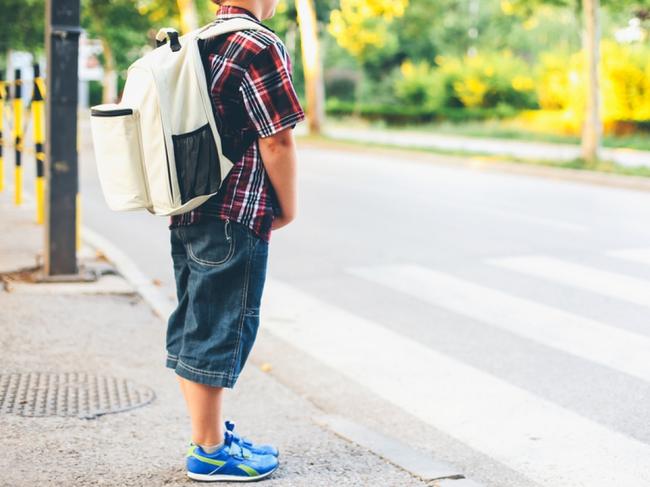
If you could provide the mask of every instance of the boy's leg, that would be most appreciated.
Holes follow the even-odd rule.
[[[183,321],[172,320],[173,329],[182,330],[178,337],[178,359],[168,361],[168,366],[175,368],[191,420],[192,428],[192,441],[200,445],[216,445],[224,440],[222,412],[223,387],[233,387],[253,345],[259,322],[259,311],[268,255],[268,243],[254,236],[248,228],[238,222],[225,223],[216,218],[182,229],[180,235],[187,251],[183,256],[188,276],[186,280],[181,279],[182,273],[176,273],[177,281],[185,298]]]
[[[222,406],[223,388],[210,386],[190,381],[177,375],[179,381],[180,387],[186,402],[191,421],[192,436],[192,440],[195,444],[202,445],[216,445],[222,442],[224,436],[222,414]]]

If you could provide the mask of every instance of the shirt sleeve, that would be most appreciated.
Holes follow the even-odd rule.
[[[300,104],[292,82],[291,62],[287,52],[281,42],[277,42],[266,47],[256,55],[246,70],[240,88],[241,95],[252,127],[259,137],[267,137],[289,127],[294,128],[297,123],[305,119],[305,114]]]

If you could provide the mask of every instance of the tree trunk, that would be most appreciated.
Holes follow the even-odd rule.
[[[585,114],[582,137],[582,155],[586,161],[592,163],[598,160],[599,156],[602,134],[602,128],[600,116],[600,95],[599,68],[600,50],[599,46],[600,36],[599,13],[599,0],[583,0],[584,24],[583,45],[586,57],[586,71],[587,77]]]
[[[104,64],[104,71],[102,83],[103,92],[102,97],[102,103],[113,103],[117,102],[117,74],[113,52],[109,44],[105,39],[101,39],[105,63]]]
[[[179,9],[180,17],[181,29],[183,34],[199,28],[199,23],[197,11],[195,3],[193,0],[177,0],[177,4]]]
[[[316,17],[313,0],[295,0],[301,39],[302,51],[302,58],[304,70],[307,101],[307,108],[306,112],[310,134],[317,135],[321,133],[324,116],[324,89]]]

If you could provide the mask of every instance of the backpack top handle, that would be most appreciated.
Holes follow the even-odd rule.
[[[179,33],[175,29],[169,28],[161,28],[158,32],[156,36],[156,47],[160,47],[169,41],[169,44],[172,51],[175,52],[180,51],[181,47],[179,39]]]

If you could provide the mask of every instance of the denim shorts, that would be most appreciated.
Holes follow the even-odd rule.
[[[233,387],[250,353],[259,328],[260,305],[266,274],[269,243],[254,234],[250,228],[237,221],[225,220],[211,215],[192,225],[170,227],[171,252],[173,261],[178,305],[168,319],[166,343],[167,355],[166,366],[175,370],[178,375],[192,381],[216,387]]]

